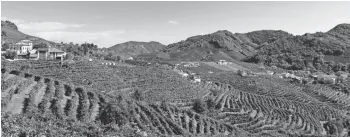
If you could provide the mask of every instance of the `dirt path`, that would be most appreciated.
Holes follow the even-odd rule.
[[[1,80],[6,81],[11,78],[15,77],[16,76],[12,74],[8,74],[4,79]]]
[[[91,120],[94,121],[95,121],[96,118],[99,112],[99,110],[100,106],[99,106],[98,102],[96,102],[93,107],[92,109],[91,116]]]
[[[31,90],[32,90],[33,86],[37,84],[37,82],[32,82],[32,83],[23,89],[20,89],[19,93],[18,94],[14,94],[12,97],[11,101],[10,102],[7,106],[5,110],[5,112],[10,112],[14,114],[18,114],[21,113],[23,107],[24,99],[29,97],[28,95]]]
[[[45,83],[36,93],[35,95],[34,104],[37,106],[42,100],[43,96],[44,96],[47,85]]]

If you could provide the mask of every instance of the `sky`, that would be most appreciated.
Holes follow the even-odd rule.
[[[41,1],[33,2],[25,1],[19,2],[1,1],[1,20],[8,20],[14,22],[22,32],[31,35],[40,37],[51,41],[60,42],[67,42],[82,43],[87,42],[96,44],[100,47],[109,47],[119,43],[130,41],[157,41],[165,45],[181,41],[191,36],[200,35],[211,33],[221,30],[227,30],[233,33],[244,33],[257,30],[283,30],[296,35],[301,35],[305,33],[324,32],[329,30],[339,24],[344,23],[350,23],[350,2],[252,2],[188,2],[184,1],[180,2],[135,2],[123,2],[119,1],[97,2],[89,1],[71,2],[67,1],[55,2],[49,2]]]

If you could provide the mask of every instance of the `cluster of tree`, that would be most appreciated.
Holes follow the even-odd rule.
[[[211,97],[208,101],[207,99],[205,102],[203,98],[197,98],[196,100],[195,98],[192,109],[196,112],[198,113],[205,114],[205,113],[209,115],[211,115],[209,114],[215,112],[215,108],[216,106],[213,99]]]
[[[4,55],[5,58],[8,59],[15,59],[17,56],[17,52],[13,51],[6,51],[6,53]]]
[[[349,66],[347,63],[350,63],[350,60],[345,64],[339,63],[335,63],[331,61],[324,61],[324,55],[337,56],[341,56],[348,50],[345,44],[341,42],[327,37],[322,33],[317,33],[313,35],[308,34],[301,36],[296,36],[278,40],[271,44],[265,46],[261,48],[257,54],[251,57],[244,59],[243,61],[255,63],[262,63],[269,66],[276,66],[284,69],[301,70],[307,69],[316,70],[322,70],[328,72],[349,71]]]
[[[102,55],[105,60],[109,60],[113,61],[122,62],[123,61],[121,57],[117,55],[116,55],[112,52],[108,52],[107,55]]]

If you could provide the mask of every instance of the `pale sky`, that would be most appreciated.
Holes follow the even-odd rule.
[[[71,2],[67,1],[55,2],[46,2],[42,1],[36,2],[5,2],[1,1],[1,19],[14,21],[22,32],[56,42],[72,42],[77,43],[92,42],[100,47],[109,47],[121,42],[132,41],[158,41],[165,45],[183,40],[190,36],[206,34],[215,32],[219,30],[226,30],[236,33],[244,33],[257,30],[269,29],[274,30],[283,30],[293,34],[298,35],[320,31],[324,32],[341,23],[350,23],[350,2],[91,2]]]

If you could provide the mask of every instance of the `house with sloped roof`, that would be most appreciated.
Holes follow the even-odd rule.
[[[67,53],[56,48],[52,48],[50,47],[48,48],[41,48],[37,49],[38,53],[37,51],[38,59],[43,60],[58,60],[56,59],[63,60],[65,58],[66,54]]]

